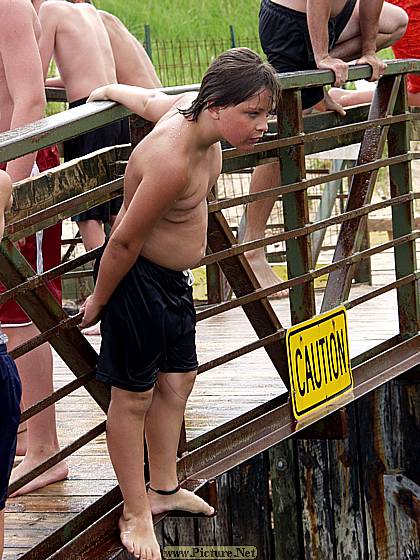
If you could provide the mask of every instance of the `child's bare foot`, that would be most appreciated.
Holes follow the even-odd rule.
[[[214,509],[201,498],[192,492],[182,488],[170,495],[162,495],[150,489],[149,488],[148,496],[152,514],[156,515],[162,513],[175,510],[181,510],[196,514],[201,513],[207,516],[211,516],[215,513]]]
[[[66,463],[62,461],[45,472],[15,492],[11,497],[15,497],[29,493],[58,481],[64,480],[68,474],[68,467]],[[26,455],[21,463],[13,469],[10,482],[14,482],[39,465],[41,461],[37,461],[27,456]]]
[[[267,261],[263,250],[257,249],[246,253],[245,255],[262,288],[266,288],[274,285],[280,283],[280,278],[276,275]],[[283,298],[288,296],[288,290],[283,290],[268,297],[272,298]]]
[[[124,512],[119,521],[120,536],[123,546],[132,554],[137,558],[144,560],[161,560],[160,548],[156,538],[153,526],[152,517],[148,514],[144,516],[132,516]]]

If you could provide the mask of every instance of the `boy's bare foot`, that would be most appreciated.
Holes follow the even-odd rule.
[[[139,516],[132,516],[124,512],[119,521],[120,538],[123,545],[127,550],[137,558],[144,560],[161,560],[160,548],[156,538],[151,515]]]
[[[89,336],[97,336],[101,334],[100,329],[100,323],[98,323],[90,327],[83,329],[82,330],[82,334]]]
[[[19,428],[17,436],[16,456],[23,456],[26,454],[27,450],[28,443],[27,440],[27,429],[25,425],[21,425]]]
[[[29,493],[58,481],[64,480],[68,474],[68,467],[66,463],[62,461],[45,472],[15,492],[11,497],[15,497]],[[10,482],[14,482],[32,470],[40,464],[40,462],[35,460],[31,457],[25,456],[21,463],[13,469]]]
[[[152,514],[155,515],[175,510],[180,510],[192,513],[201,513],[207,516],[211,516],[215,513],[214,509],[201,498],[192,492],[182,488],[170,495],[161,495],[149,489],[148,496]]]
[[[280,283],[280,278],[276,275],[267,261],[263,250],[257,249],[246,253],[245,255],[262,288],[266,288],[274,285]],[[278,299],[283,298],[288,296],[288,290],[283,290],[269,296],[269,298]]]

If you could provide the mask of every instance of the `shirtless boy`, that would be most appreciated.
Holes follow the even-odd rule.
[[[407,16],[403,10],[381,0],[262,0],[259,19],[259,31],[261,43],[269,61],[278,72],[289,72],[319,68],[332,70],[335,74],[337,87],[345,82],[348,76],[348,61],[357,60],[361,64],[369,64],[372,68],[371,80],[377,80],[383,73],[385,65],[376,55],[376,51],[391,45],[403,35],[407,24]],[[275,200],[275,198],[258,201],[247,206],[247,221],[244,242],[264,237],[264,230]],[[269,164],[255,168],[250,187],[251,194],[280,184],[280,172],[278,164]],[[265,259],[264,249],[257,249],[246,254],[262,286],[266,287],[277,283],[278,279]],[[325,108],[345,114],[343,108],[337,103],[320,86],[302,90],[302,109],[309,109],[324,99]]]
[[[40,47],[44,76],[47,76],[50,60],[54,57],[60,76],[59,82],[48,80],[48,85],[63,85],[66,90],[70,108],[84,104],[91,91],[103,85],[117,82],[113,52],[108,34],[100,16],[95,7],[87,3],[74,4],[63,0],[39,0],[40,4],[39,14],[42,30]],[[123,123],[119,121],[64,142],[64,157],[65,161],[80,157],[101,148],[125,143]],[[113,201],[96,207],[73,218],[78,224],[86,250],[90,250],[103,244],[105,237],[102,224],[111,221],[111,216],[118,213],[119,208],[114,206]]]
[[[110,85],[93,92],[88,101],[108,99],[115,100],[146,119],[157,123],[153,130],[134,150],[127,165],[124,188],[124,202],[100,262],[95,290],[86,302],[82,326],[89,326],[101,319],[102,342],[96,377],[112,386],[107,428],[108,447],[124,499],[124,509],[119,524],[122,544],[139,558],[160,559],[159,547],[153,530],[152,515],[176,508],[211,515],[214,510],[197,496],[178,486],[176,456],[185,405],[193,386],[197,370],[195,343],[195,317],[188,268],[197,265],[205,253],[207,221],[206,195],[220,174],[222,161],[220,140],[224,138],[234,146],[244,151],[252,149],[267,129],[267,120],[277,101],[278,91],[274,70],[250,50],[242,48],[223,53],[212,63],[203,79],[199,93],[170,96],[157,91],[120,85]],[[146,434],[150,469],[150,489],[146,494],[143,467],[143,430]]]
[[[42,119],[45,106],[45,98],[41,59],[38,44],[41,34],[41,28],[35,9],[29,0],[5,0],[0,3],[0,132],[6,131]],[[27,439],[22,440],[19,453],[26,456],[13,472],[12,480],[19,478],[60,450],[55,423],[55,407],[52,405],[28,421]],[[25,406],[29,407],[53,392],[53,367],[51,347],[46,343],[18,359],[17,363],[23,387]],[[12,349],[40,333],[35,326],[19,307],[12,302],[8,302],[0,308],[0,319],[3,323],[3,329],[9,340],[9,348]],[[35,152],[7,163],[6,169],[14,183],[30,176],[33,170],[36,156]],[[30,491],[66,477],[68,468],[65,463],[61,462],[17,492],[22,493]],[[31,237],[21,248],[23,255],[32,263],[30,256],[37,257],[31,249],[37,244],[30,244],[35,236]],[[58,244],[58,253],[60,258],[60,245]]]
[[[15,364],[6,351],[7,337],[2,331],[0,322],[0,423],[2,430],[0,441],[0,559],[2,558],[4,541],[4,511],[9,479],[14,460],[20,414],[20,406],[21,390],[20,379]],[[0,243],[3,237],[4,227],[4,211],[10,207],[12,200],[12,183],[8,174],[0,169]]]
[[[106,28],[110,40],[115,62],[117,81],[118,83],[149,88],[157,88],[162,86],[155,69],[147,53],[141,43],[136,39],[116,16],[102,10],[97,10]]]

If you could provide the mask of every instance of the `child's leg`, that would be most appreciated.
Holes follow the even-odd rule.
[[[122,543],[133,555],[149,560],[161,559],[160,552],[154,531],[151,512],[146,493],[144,475],[144,427],[145,415],[151,404],[153,391],[141,392],[131,392],[112,387],[111,400],[108,412],[107,429],[107,442],[110,455],[124,499],[124,510],[119,522]]]
[[[28,449],[23,461],[12,471],[11,482],[15,481],[59,451],[59,445],[57,436],[55,414],[55,407],[53,405],[31,418],[28,422]],[[29,407],[51,394],[53,390],[53,365],[51,349],[48,344],[43,344],[29,353],[24,355],[16,360],[23,387],[23,399],[25,406]],[[53,467],[16,492],[14,496],[28,493],[52,483],[66,478],[68,471],[67,464],[63,461]],[[4,329],[9,338],[9,350],[16,347],[39,333],[38,329],[33,325]]]
[[[159,373],[157,382],[154,389],[153,400],[146,418],[146,436],[148,449],[150,473],[150,487],[157,490],[172,490],[177,487],[178,483],[176,465],[178,443],[187,400],[195,381],[196,371],[185,373]],[[171,495],[161,495],[152,491],[148,494],[153,514],[175,509],[179,509],[211,515],[215,512],[205,501],[187,490],[182,489]]]
[[[252,241],[257,239],[264,238],[266,225],[277,197],[273,197],[249,203],[246,208],[246,225],[244,238],[244,242]],[[265,257],[264,247],[250,251],[246,251],[245,255],[255,274],[259,282],[263,288],[271,286],[279,282],[279,279],[271,268]],[[280,169],[279,165],[274,163],[258,166],[253,172],[250,185],[250,194],[256,193],[280,185]],[[288,294],[288,290],[278,292],[279,297],[286,297]]]

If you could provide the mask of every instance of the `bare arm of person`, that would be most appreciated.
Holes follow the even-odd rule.
[[[133,112],[152,122],[156,122],[165,114],[181,99],[191,95],[190,93],[175,95],[168,95],[157,90],[119,84],[110,84],[96,89],[91,93],[87,101],[88,102],[103,100],[110,100],[115,101],[123,105]]]
[[[42,118],[45,106],[45,97],[41,61],[34,29],[34,11],[30,3],[20,0],[14,0],[0,3],[0,21],[8,23],[2,26],[0,36],[0,49],[8,90],[13,103],[10,125],[11,129],[36,121]],[[21,180],[30,175],[37,153],[32,153],[7,163],[7,170],[13,182]]]
[[[86,301],[84,307],[84,315],[81,327],[85,328],[94,324],[98,321],[103,308],[120,282],[134,264],[140,254],[145,241],[148,236],[157,223],[180,195],[185,188],[188,181],[188,173],[186,167],[178,162],[173,161],[168,165],[159,167],[148,165],[141,179],[140,183],[130,204],[119,224],[112,233],[101,260],[97,281],[93,294]],[[168,159],[167,153],[162,150],[162,158]],[[154,152],[154,156],[159,162],[159,153]]]
[[[0,242],[3,236],[4,230],[4,215],[5,211],[9,209],[12,203],[12,183],[9,175],[5,171],[0,170]]]
[[[348,77],[348,67],[347,63],[340,59],[329,56],[329,46],[328,23],[330,17],[331,11],[332,0],[310,0],[307,4],[307,22],[313,51],[316,64],[319,69],[328,69],[333,71],[336,79],[334,85],[338,87],[344,83]]]
[[[382,0],[360,0],[359,7],[359,15],[361,35],[362,45],[362,55],[358,62],[360,64],[369,64],[372,68],[372,73],[370,81],[376,81],[384,72],[386,65],[376,54],[376,41],[379,29],[379,20],[384,1]]]
[[[39,18],[42,30],[41,38],[39,48],[41,57],[44,80],[46,80],[48,75],[49,66],[53,56],[55,45],[55,40],[57,25],[57,19],[56,21],[54,10],[51,10],[51,5],[42,4],[39,13]]]

